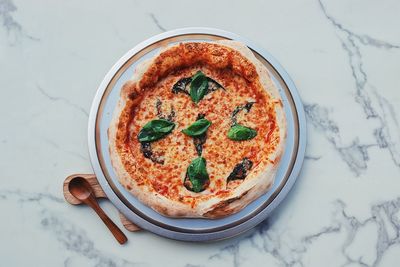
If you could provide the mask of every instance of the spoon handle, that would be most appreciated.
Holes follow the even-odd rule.
[[[114,223],[101,208],[97,202],[96,200],[88,199],[87,204],[94,210],[111,232],[119,243],[122,244],[126,243],[127,239],[126,235],[120,230],[118,226],[114,224]]]

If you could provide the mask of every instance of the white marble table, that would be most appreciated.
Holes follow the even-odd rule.
[[[400,101],[400,1],[325,0],[295,1],[128,1],[44,1],[0,0],[0,116],[1,120],[0,141],[0,266],[237,266],[400,266],[400,140],[399,123]],[[230,240],[206,244],[186,243],[168,240],[145,232],[128,234],[129,244],[119,247],[94,214],[85,207],[72,207],[64,202],[60,184],[68,174],[79,172],[91,173],[86,136],[89,108],[98,84],[115,61],[138,42],[160,32],[187,26],[203,26],[219,28],[238,33],[258,43],[273,54],[287,70],[295,82],[305,105],[308,122],[308,139],[307,156],[299,179],[289,196],[267,221],[255,229]],[[118,224],[117,213],[110,203],[101,204]]]

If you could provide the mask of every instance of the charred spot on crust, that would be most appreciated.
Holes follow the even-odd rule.
[[[128,94],[128,98],[132,100],[134,99],[139,95],[135,92],[132,92]]]
[[[149,142],[141,142],[141,152],[143,153],[144,157],[149,159],[155,163],[162,164],[164,164],[165,159],[164,158],[164,157],[156,153],[152,150],[151,143]]]
[[[196,151],[199,157],[200,156],[201,156],[203,150],[203,146],[206,142],[207,138],[207,132],[204,133],[198,136],[193,137],[193,142],[195,146]],[[205,118],[205,114],[198,114],[196,121]]]
[[[161,118],[159,119],[164,119],[173,122],[175,118],[175,114],[176,115],[173,105],[172,107],[172,104],[170,110],[171,108],[170,114],[167,115],[163,114],[162,109],[162,101],[159,99],[156,100],[156,105],[157,117]]]
[[[230,214],[227,214],[227,211],[233,211],[235,210],[231,208],[230,209],[229,205],[234,202],[241,199],[242,198],[249,192],[247,191],[246,191],[239,196],[222,201],[212,207],[214,208],[203,215],[206,217],[213,218],[225,217],[231,214],[228,212]]]
[[[192,80],[192,78],[188,77],[180,79],[177,83],[175,83],[172,89],[172,92],[175,94],[179,94],[177,93],[181,92],[185,94],[190,95],[188,86]]]
[[[235,166],[233,170],[230,174],[227,179],[227,185],[230,181],[237,180],[244,180],[247,175],[249,171],[252,167],[253,166],[253,162],[247,158],[243,158],[243,160]]]
[[[233,125],[237,124],[237,117],[239,113],[243,110],[245,110],[247,113],[250,112],[250,111],[252,107],[255,103],[254,101],[250,101],[245,104],[238,106],[235,108],[231,115],[231,125]]]

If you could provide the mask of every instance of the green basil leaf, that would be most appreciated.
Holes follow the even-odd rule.
[[[233,126],[232,126],[228,132],[228,138],[232,140],[239,141],[245,140],[249,140],[253,138],[257,135],[257,131],[251,128],[237,124]]]
[[[141,142],[150,142],[158,140],[162,138],[168,134],[174,129],[175,125],[173,122],[167,120],[161,119],[157,119],[149,122],[142,128],[138,135],[138,140]]]
[[[198,157],[192,161],[188,167],[187,171],[184,186],[189,190],[197,193],[203,191],[208,186],[209,182],[209,176],[207,172],[206,165],[206,160],[202,157]]]
[[[208,80],[206,76],[200,71],[198,71],[192,78],[192,80],[190,86],[190,95],[192,100],[196,103],[197,103],[204,97],[207,92],[208,88]]]
[[[197,78],[201,76],[202,76],[206,77],[204,73],[203,74],[200,70],[196,72],[192,77],[192,81]]]
[[[206,119],[201,119],[196,121],[187,128],[181,131],[185,134],[189,136],[199,136],[207,131],[207,130],[211,124],[211,122]]]
[[[203,146],[206,142],[207,138],[207,135],[205,131],[204,133],[198,136],[193,136],[193,141],[196,151],[199,157],[200,156],[201,156],[203,150]],[[197,121],[203,119],[204,119],[205,115],[206,114],[199,113],[196,119]]]

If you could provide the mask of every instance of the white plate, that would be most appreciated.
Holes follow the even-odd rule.
[[[268,215],[281,201],[293,185],[300,169],[304,156],[306,140],[305,118],[302,104],[295,87],[289,76],[272,56],[249,41],[235,34],[216,29],[200,28],[187,28],[166,32],[151,38],[139,44],[122,57],[112,68],[102,82],[93,101],[89,121],[89,145],[91,161],[97,178],[108,197],[125,216],[142,228],[160,235],[175,239],[191,241],[198,241],[215,240],[233,236],[251,228],[265,219]],[[236,214],[220,219],[181,219],[165,217],[144,205],[133,196],[120,184],[111,164],[108,149],[108,137],[107,132],[114,109],[118,101],[122,85],[132,77],[134,70],[138,63],[154,55],[163,45],[190,41],[202,42],[222,39],[236,40],[246,44],[267,67],[273,80],[281,95],[287,120],[287,135],[286,148],[277,172],[274,184],[270,190]]]

